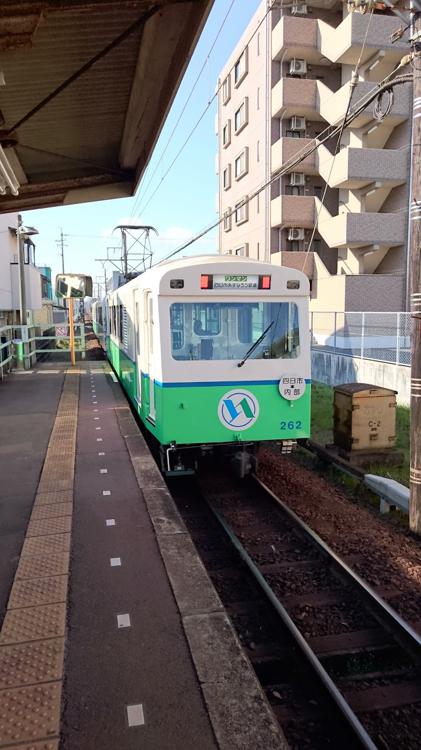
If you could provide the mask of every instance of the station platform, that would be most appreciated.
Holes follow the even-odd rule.
[[[118,383],[106,361],[88,361],[71,368],[62,363],[41,364],[31,371],[13,372],[0,383],[0,703],[0,750],[171,750],[250,750],[287,748],[287,744],[194,547]]]

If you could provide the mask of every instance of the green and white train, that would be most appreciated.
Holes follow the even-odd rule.
[[[305,275],[295,270],[232,256],[200,256],[161,263],[109,294],[92,308],[94,329],[122,385],[145,427],[159,441],[162,467],[166,474],[192,472],[200,455],[219,448],[232,451],[242,476],[252,467],[257,446],[272,440],[288,452],[296,440],[310,435],[310,341],[308,308],[309,282]]]

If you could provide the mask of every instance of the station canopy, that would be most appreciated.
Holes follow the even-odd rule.
[[[214,0],[116,0],[0,0],[0,213],[133,195],[146,166],[193,50]]]

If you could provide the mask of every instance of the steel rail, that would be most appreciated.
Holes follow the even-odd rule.
[[[345,582],[351,585],[363,599],[371,613],[413,659],[417,663],[421,663],[421,636],[386,602],[373,590],[371,586],[354,571],[326,544],[316,532],[312,529],[259,479],[253,474],[253,480],[271,497],[294,524],[299,527],[306,537],[330,562]]]
[[[205,498],[208,506],[260,587],[278,614],[319,681],[333,702],[339,710],[341,717],[354,736],[359,746],[365,750],[378,750],[378,746],[374,742],[333,681],[311,648],[276,595],[231,528],[214,507],[210,501]]]

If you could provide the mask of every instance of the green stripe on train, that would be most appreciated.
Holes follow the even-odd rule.
[[[150,378],[144,375],[140,377],[141,394],[139,399],[137,375],[134,362],[107,337],[107,351],[112,364],[127,394],[148,430],[164,445],[174,441],[180,444],[246,442],[251,441],[294,440],[310,437],[310,412],[311,386],[307,385],[305,393],[299,400],[289,402],[281,397],[276,384],[244,385],[240,382],[222,385],[207,385],[199,388],[186,385],[166,387],[154,383],[155,413],[155,424],[148,418],[150,409]],[[245,430],[241,425],[249,425]]]

